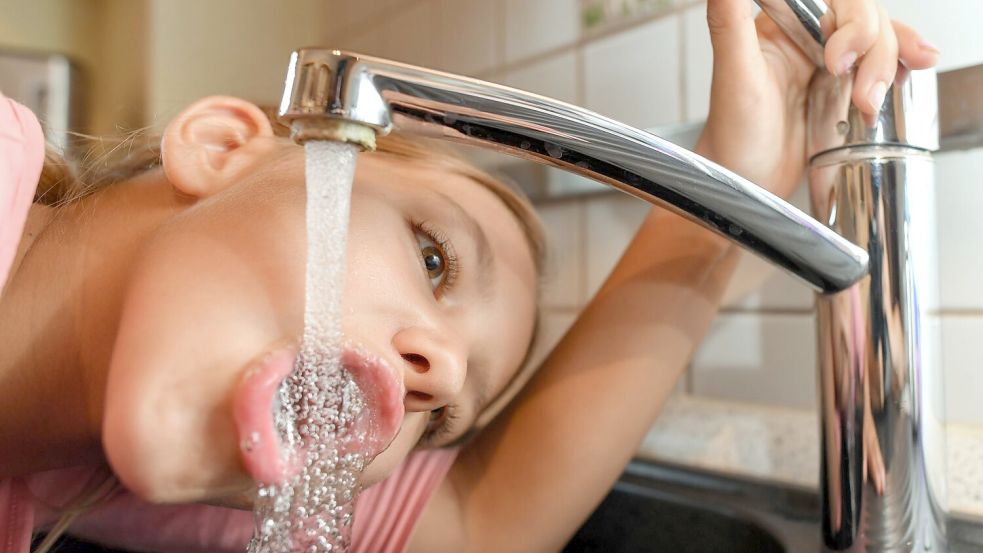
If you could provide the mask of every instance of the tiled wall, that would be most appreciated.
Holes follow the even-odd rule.
[[[569,101],[640,127],[701,120],[707,113],[712,58],[703,2],[690,0],[666,1],[664,9],[613,27],[582,30],[578,0],[389,0],[381,2],[335,1],[332,45],[479,77]],[[789,278],[748,257],[742,263],[726,305],[696,357],[682,387],[693,394],[806,408],[815,406],[815,352],[811,294]],[[937,177],[940,241],[941,309],[934,317],[942,326],[948,414],[951,420],[982,423],[983,363],[983,286],[983,248],[978,237],[983,235],[983,151],[939,154]],[[546,329],[542,351],[559,338],[615,262],[645,214],[646,205],[617,193],[549,202],[539,206],[553,240],[550,284],[544,298]],[[882,0],[892,16],[914,24],[943,51],[940,70],[983,63],[983,42],[977,41],[976,23],[983,18],[983,3],[976,0],[940,0],[932,3],[916,0]],[[804,194],[800,192],[793,201],[805,209]],[[751,294],[738,293],[751,286]]]

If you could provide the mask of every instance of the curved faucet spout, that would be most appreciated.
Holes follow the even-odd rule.
[[[348,139],[370,148],[374,140],[365,138],[365,133],[338,132],[338,123],[367,127],[384,134],[394,128],[499,150],[588,177],[680,214],[724,236],[792,273],[820,292],[831,293],[845,289],[868,273],[868,253],[791,205],[736,174],[677,145],[579,107],[499,85],[366,56],[326,49],[304,49],[293,52],[279,115],[294,130],[295,139]]]

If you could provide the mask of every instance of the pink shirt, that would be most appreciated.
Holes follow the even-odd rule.
[[[243,552],[252,532],[252,513],[204,505],[153,505],[124,492],[79,518],[70,529],[71,533],[88,540],[130,550],[191,553]],[[365,490],[356,501],[351,553],[398,553],[405,550],[412,532],[426,505],[454,462],[457,450],[427,450],[411,454],[389,478]],[[30,110],[0,94],[0,295],[9,275],[40,174],[44,156],[44,141],[39,122]],[[79,467],[10,478],[0,479],[0,553],[28,553],[33,529],[50,526],[58,515],[46,506],[60,505],[76,494],[92,473],[92,468]]]

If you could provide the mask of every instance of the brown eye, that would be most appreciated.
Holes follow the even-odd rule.
[[[419,254],[425,276],[428,280],[435,297],[440,297],[448,291],[456,280],[458,263],[451,242],[440,231],[425,224],[419,224],[416,229],[416,235]]]
[[[437,279],[441,277],[445,271],[445,263],[442,252],[437,248],[433,246],[426,246],[421,249],[424,265],[430,279]]]

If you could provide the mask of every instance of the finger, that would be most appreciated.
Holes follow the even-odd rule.
[[[842,75],[851,70],[859,58],[863,57],[876,42],[880,33],[880,17],[877,6],[869,0],[839,0],[832,3],[836,21],[836,29],[827,40],[825,51],[825,60],[828,71],[835,75]]]
[[[897,40],[900,60],[910,69],[924,69],[935,66],[938,61],[940,51],[908,25],[897,21],[892,22]]]
[[[751,3],[745,0],[707,0],[707,20],[714,56],[714,74],[719,74],[725,79],[729,78],[727,74],[733,73],[739,76],[746,74],[750,64],[761,63],[760,48]]]
[[[888,88],[892,85],[897,71],[898,55],[898,43],[886,14],[883,10],[879,10],[882,23],[882,31],[872,46],[863,57],[857,70],[853,87],[852,100],[861,112],[869,116],[874,116],[879,112]]]

